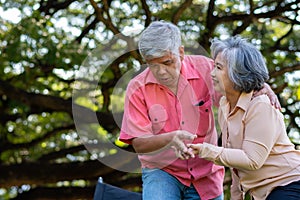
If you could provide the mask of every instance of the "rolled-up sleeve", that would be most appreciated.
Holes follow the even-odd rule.
[[[122,141],[126,143],[131,144],[132,139],[144,135],[148,135],[152,134],[152,128],[151,123],[147,114],[147,109],[142,97],[143,97],[141,90],[137,89],[133,91],[135,92],[128,92],[127,96],[125,98],[125,106],[124,113],[122,121],[122,125],[119,138]]]

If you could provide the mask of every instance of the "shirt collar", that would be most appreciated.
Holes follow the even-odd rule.
[[[243,110],[246,111],[251,100],[253,95],[253,91],[252,91],[248,93],[242,92],[234,109],[232,113],[235,113],[238,109],[238,108]],[[220,108],[222,109],[223,113],[228,113],[229,115],[229,103],[226,98],[227,97],[223,96],[220,101]]]
[[[188,56],[185,56],[185,58],[182,62],[181,74],[185,77],[187,78],[185,79],[196,79],[200,78],[200,74],[199,73],[196,69],[196,66],[192,66],[193,64],[189,61]]]
[[[145,81],[146,85],[148,83],[155,83],[159,84],[159,83],[156,79],[153,74],[150,70],[148,66],[145,70],[147,75],[146,74]]]
[[[242,92],[238,100],[236,107],[238,107],[244,110],[246,110],[248,106],[250,101],[251,101],[253,95],[253,91],[252,91],[248,93]]]

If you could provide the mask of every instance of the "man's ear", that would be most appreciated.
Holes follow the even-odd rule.
[[[180,46],[179,48],[180,60],[182,61],[184,58],[184,46]]]

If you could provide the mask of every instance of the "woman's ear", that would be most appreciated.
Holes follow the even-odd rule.
[[[180,60],[182,61],[184,58],[184,46],[180,46],[179,49]]]

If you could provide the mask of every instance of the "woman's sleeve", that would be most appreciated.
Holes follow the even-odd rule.
[[[200,152],[199,156],[208,160],[210,160],[219,165],[222,165],[239,169],[252,170],[259,169],[263,165],[267,158],[273,146],[277,139],[278,135],[276,131],[275,123],[278,123],[278,115],[274,109],[266,103],[257,103],[254,109],[248,113],[245,119],[245,128],[244,133],[245,137],[241,149],[235,149],[219,147],[210,144],[204,143]]]
[[[241,189],[240,180],[239,182],[239,178],[231,169],[232,183],[230,190],[231,198],[229,199],[234,200],[240,200],[244,199],[244,193]]]

